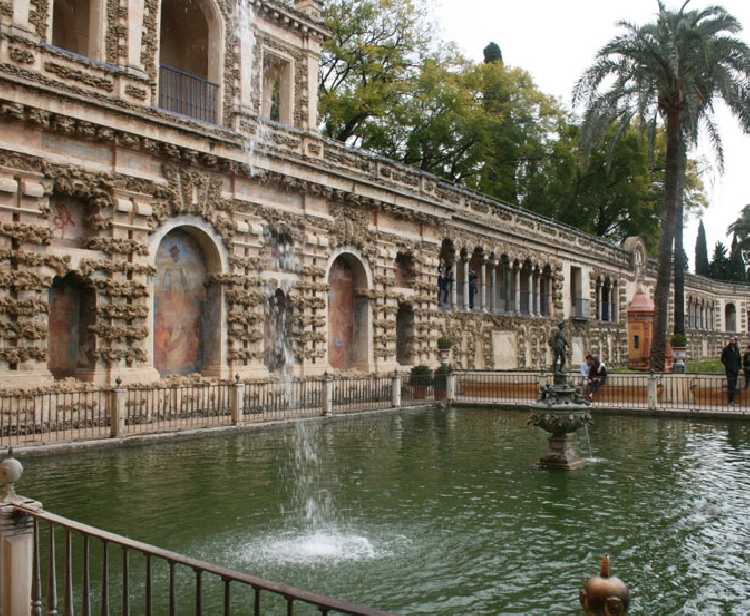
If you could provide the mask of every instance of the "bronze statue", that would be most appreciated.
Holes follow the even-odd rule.
[[[553,350],[552,373],[563,373],[566,362],[566,351],[568,346],[568,342],[563,330],[565,326],[565,322],[560,322],[557,330],[550,341],[550,345]]]

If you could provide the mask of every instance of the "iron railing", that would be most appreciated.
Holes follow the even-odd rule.
[[[298,379],[256,382],[201,382],[194,384],[161,384],[124,388],[103,388],[83,387],[78,391],[0,391],[0,446],[30,446],[69,442],[213,428],[258,421],[271,421],[406,406],[415,406],[448,400],[445,375],[423,379],[406,375],[367,375],[349,377]],[[615,374],[608,375],[607,383],[596,394],[595,405],[602,408],[744,414],[750,412],[750,395],[746,390],[743,376],[738,379],[733,407],[729,407],[727,378],[720,374]],[[551,375],[537,372],[455,371],[453,377],[455,403],[525,405],[538,399],[541,384],[551,384]],[[568,374],[568,383],[587,393],[585,383],[577,372]]]
[[[301,610],[314,608],[320,614],[343,614],[367,616],[384,616],[389,613],[349,602],[338,600],[283,584],[265,580],[94,528],[45,511],[22,505],[16,508],[17,514],[33,518],[33,551],[31,594],[32,613],[73,615],[77,608],[84,616],[96,613],[102,615],[140,613],[148,615],[155,613],[177,614],[179,605],[181,613],[206,614],[272,614],[284,613],[291,616]],[[60,533],[63,539],[62,557],[58,556],[57,537]]]
[[[160,65],[159,96],[159,105],[162,109],[188,116],[195,119],[215,124],[218,120],[218,105],[217,101],[219,85],[198,77],[164,65]]]

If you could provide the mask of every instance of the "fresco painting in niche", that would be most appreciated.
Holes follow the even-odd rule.
[[[352,269],[346,261],[339,257],[332,266],[329,276],[328,308],[329,326],[328,358],[331,366],[338,369],[349,369],[352,364],[352,352],[354,333],[354,277]]]
[[[168,233],[162,241],[156,255],[157,278],[155,283],[154,338],[154,365],[161,375],[186,375],[200,372],[203,366],[204,341],[206,333],[204,319],[206,304],[206,289],[204,285],[207,269],[203,253],[198,243],[188,232],[177,229]]]
[[[72,286],[64,284],[55,284],[50,290],[49,347],[49,354],[48,367],[54,378],[60,379],[74,376],[78,354],[80,299],[79,295]]]
[[[49,220],[52,232],[52,242],[53,246],[75,247],[80,244],[80,239],[84,234],[83,211],[84,209],[82,200],[74,198],[53,197],[50,201],[51,214]]]

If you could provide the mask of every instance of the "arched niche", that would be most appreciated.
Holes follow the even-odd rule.
[[[372,309],[370,300],[366,293],[370,286],[370,274],[357,254],[353,252],[342,252],[333,258],[329,269],[328,314],[328,363],[333,368],[343,370],[353,369],[366,370],[370,368],[372,352]]]
[[[95,323],[96,294],[90,282],[70,272],[66,277],[55,277],[49,292],[49,303],[48,368],[56,380],[72,377],[88,380],[87,375],[92,373],[95,365],[94,354],[94,338],[89,328]]]
[[[267,298],[265,303],[264,344],[264,361],[269,372],[280,371],[294,363],[292,344],[293,307],[289,297],[282,289],[278,289]]]
[[[170,375],[185,375],[195,373],[214,375],[218,366],[222,365],[222,339],[221,335],[223,319],[221,286],[216,283],[210,283],[210,274],[221,272],[221,260],[214,242],[204,231],[190,226],[172,228],[160,239],[155,254],[155,263],[157,274],[154,281],[153,336],[153,364],[162,377]]]

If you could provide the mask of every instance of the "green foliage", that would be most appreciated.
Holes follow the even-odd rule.
[[[702,360],[698,361],[690,361],[686,362],[686,368],[688,373],[695,374],[723,374],[725,371],[723,364],[718,360]]]
[[[437,344],[438,348],[442,350],[451,349],[455,342],[449,337],[442,336],[437,339]]]
[[[727,255],[727,250],[722,242],[717,241],[715,247],[713,257],[709,265],[709,276],[714,279],[728,281],[732,280],[732,276],[733,276],[731,259]]]
[[[484,63],[503,62],[501,49],[500,49],[499,45],[494,42],[490,42],[483,50]]]
[[[432,385],[434,381],[433,374],[433,369],[427,365],[416,365],[411,368],[410,377],[410,384],[413,386],[427,386]]]
[[[709,267],[706,232],[702,221],[700,219],[698,229],[695,250],[695,274],[703,276],[709,276]]]
[[[682,334],[673,334],[670,338],[670,344],[672,348],[687,348],[687,339],[686,335]]]
[[[731,264],[731,273],[733,281],[742,282],[746,282],[747,280],[745,263],[741,249],[736,234],[733,238],[732,247],[730,258]]]

